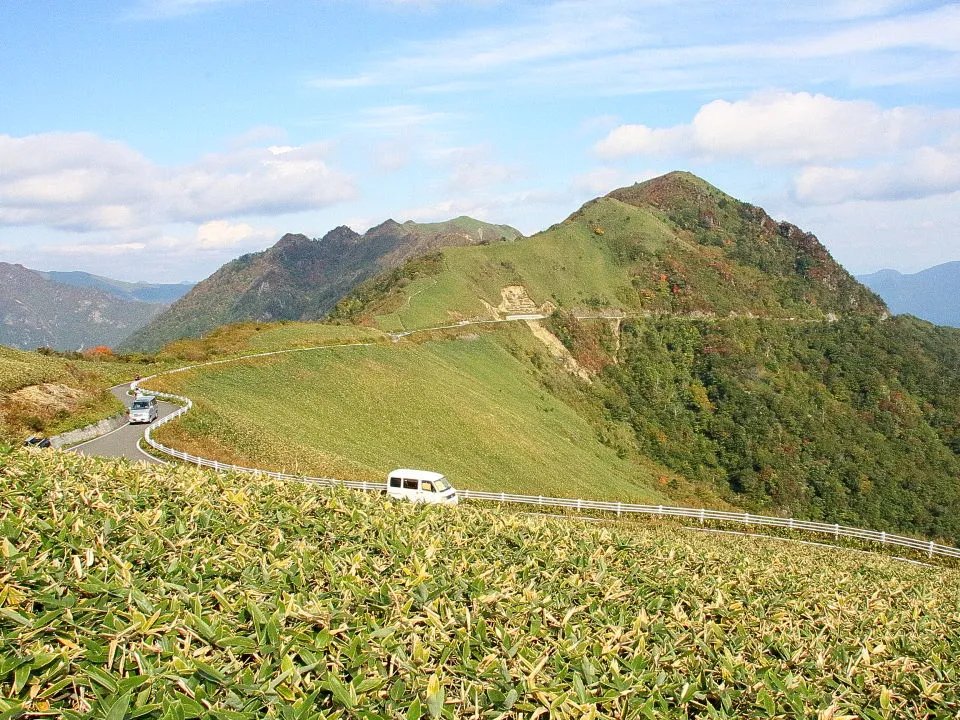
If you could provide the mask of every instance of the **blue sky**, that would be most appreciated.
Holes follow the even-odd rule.
[[[690,170],[731,194],[815,233],[840,262],[856,273],[891,267],[908,273],[960,257],[960,7],[956,3],[853,0],[818,2],[667,0],[456,1],[450,0],[122,0],[84,3],[42,0],[0,5],[0,260],[43,270],[84,270],[128,280],[199,280],[241,253],[265,249],[287,231],[318,237],[342,223],[361,231],[386,219],[436,221],[465,214],[533,233],[561,220],[593,196],[676,169]]]

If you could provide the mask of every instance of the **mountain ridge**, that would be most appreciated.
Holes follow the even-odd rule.
[[[445,223],[420,224],[409,222],[401,224],[389,219],[360,234],[345,226],[338,226],[319,239],[312,239],[301,233],[286,233],[271,247],[261,252],[248,254],[226,264],[177,301],[162,315],[127,339],[122,346],[129,349],[155,350],[168,342],[183,337],[195,337],[224,324],[243,321],[266,322],[278,320],[313,320],[322,317],[356,285],[407,260],[443,246],[484,243],[484,232],[508,240],[520,237],[520,232],[506,225],[494,225],[466,218],[459,218]]]
[[[132,300],[169,305],[188,291],[195,284],[191,282],[171,283],[151,283],[144,281],[132,282],[124,281],[80,271],[36,271],[47,279],[81,288],[91,288],[98,289],[126,300]]]
[[[938,325],[960,327],[960,260],[944,263],[910,274],[901,273],[897,270],[885,269],[873,273],[858,275],[857,280],[868,286],[885,300],[894,314],[910,314]]]
[[[0,262],[0,344],[23,349],[49,347],[59,350],[76,350],[98,345],[114,347],[132,332],[163,311],[165,305],[123,298],[95,287],[80,287],[50,279],[44,273],[18,265]]]
[[[367,282],[342,300],[331,315],[340,321],[372,323],[390,332],[472,319],[496,319],[503,293],[520,286],[536,306],[548,310],[557,307],[586,312],[602,310],[646,314],[744,315],[817,319],[853,314],[883,315],[889,312],[881,299],[857,281],[837,263],[815,236],[788,222],[777,222],[760,208],[739,201],[690,173],[676,172],[590,200],[558,224],[515,243],[441,249],[436,262],[411,261],[410,267]]]

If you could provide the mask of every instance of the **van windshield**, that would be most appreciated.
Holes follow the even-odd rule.
[[[148,409],[150,405],[149,401],[137,400],[132,404],[132,409],[136,410],[141,409]]]
[[[447,490],[451,487],[450,484],[445,481],[445,479],[438,479],[433,482],[433,487],[435,492],[443,492]]]

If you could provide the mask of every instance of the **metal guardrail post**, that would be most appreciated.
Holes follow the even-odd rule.
[[[705,521],[705,510],[704,508],[700,508],[699,513],[699,521],[701,525],[703,525]]]
[[[880,540],[881,544],[886,544],[886,533],[883,531],[881,531],[880,536]]]
[[[662,519],[663,513],[663,507],[661,504],[658,508],[657,515],[658,519]]]
[[[934,547],[934,543],[932,540],[929,542],[928,553],[928,558],[932,558]]]
[[[616,513],[619,518],[621,515],[621,504],[618,500],[617,504]]]
[[[834,524],[834,531],[835,539],[838,540],[839,538],[839,526],[838,524]]]

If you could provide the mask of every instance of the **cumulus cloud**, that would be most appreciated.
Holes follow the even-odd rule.
[[[716,100],[701,107],[690,123],[666,128],[653,128],[643,125],[621,125],[596,144],[595,151],[603,157],[614,158],[630,155],[682,155],[709,159],[730,157],[747,158],[762,164],[790,164],[832,161],[880,155],[914,145],[960,121],[959,112],[902,107],[883,109],[871,102],[838,100],[821,94],[773,92],[758,94],[741,101]]]
[[[871,167],[823,166],[812,166],[803,168],[796,177],[794,187],[796,198],[802,202],[817,204],[828,204],[859,200],[894,200],[915,199],[960,191],[960,153],[944,151],[936,148],[924,147],[912,153],[900,163],[884,163]]]
[[[270,240],[276,233],[272,230],[258,230],[246,223],[232,224],[224,220],[217,220],[204,223],[197,228],[196,237],[196,246],[204,250],[225,250],[258,245]]]
[[[208,154],[193,164],[169,168],[156,165],[123,143],[108,141],[90,133],[49,133],[18,138],[0,135],[0,225],[38,225],[83,232],[187,221],[198,222],[250,214],[269,215],[323,208],[353,198],[355,191],[351,178],[329,167],[325,159],[330,147],[323,142],[301,147],[239,148],[223,154]]]
[[[611,131],[593,147],[598,156],[611,160],[632,156],[692,158],[699,161],[746,160],[759,165],[779,165],[795,169],[794,198],[806,203],[827,203],[858,199],[898,199],[923,197],[960,190],[960,150],[956,128],[960,126],[960,110],[917,107],[882,108],[872,102],[839,100],[820,94],[771,92],[758,94],[741,101],[716,100],[701,107],[689,123],[657,129],[644,125],[621,125]]]

